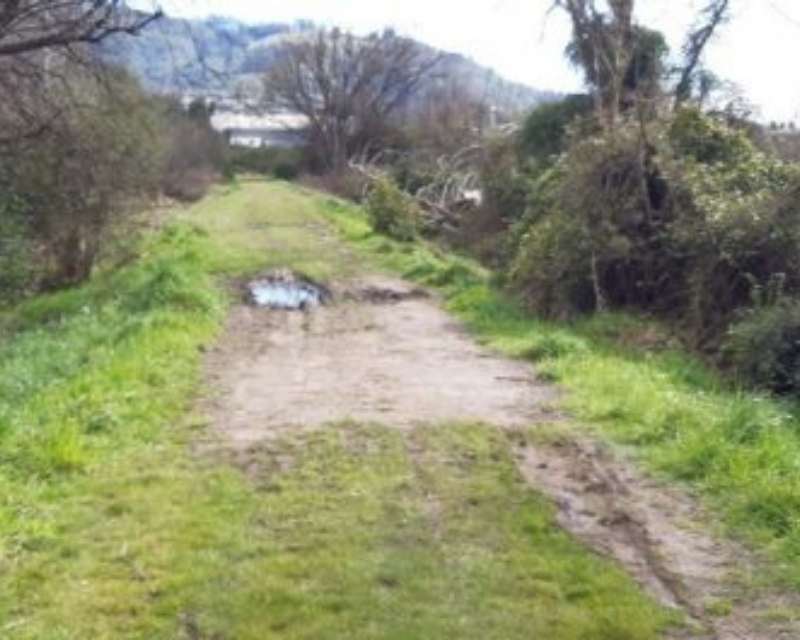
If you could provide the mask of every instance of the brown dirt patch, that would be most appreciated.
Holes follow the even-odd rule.
[[[287,433],[346,419],[409,428],[417,424],[477,421],[512,427],[526,426],[542,419],[557,397],[553,388],[537,382],[532,366],[500,357],[479,346],[421,289],[395,279],[373,276],[331,287],[336,303],[306,313],[277,311],[240,304],[230,316],[225,339],[207,355],[208,384],[216,393],[206,409],[224,440],[243,448]]]
[[[616,559],[644,587],[664,605],[681,609],[696,623],[696,627],[671,637],[676,638],[711,638],[721,640],[771,640],[800,638],[800,623],[782,618],[786,612],[800,611],[798,597],[759,592],[747,584],[753,580],[759,563],[748,550],[730,541],[711,537],[708,533],[719,525],[688,495],[645,476],[629,463],[597,442],[586,439],[565,438],[550,445],[519,444],[517,451],[520,469],[529,483],[550,497],[557,506],[559,524],[593,548]]]

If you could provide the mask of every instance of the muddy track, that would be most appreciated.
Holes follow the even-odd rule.
[[[800,625],[776,619],[769,612],[798,610],[798,599],[771,593],[755,593],[743,586],[758,565],[757,559],[739,544],[710,537],[706,532],[718,526],[689,495],[648,478],[607,448],[592,440],[566,437],[549,445],[531,446],[522,442],[517,445],[517,457],[521,471],[528,482],[551,498],[556,505],[560,525],[595,549],[614,558],[649,592],[665,605],[682,610],[693,622],[692,628],[671,637],[676,638],[708,638],[718,640],[800,639]]]
[[[207,354],[206,375],[209,388],[216,390],[201,409],[209,416],[217,434],[212,447],[222,446],[239,460],[248,460],[248,453],[267,446],[277,438],[343,420],[388,424],[407,431],[412,450],[415,425],[478,421],[506,428],[517,454],[520,471],[531,487],[549,496],[556,505],[560,524],[601,554],[613,557],[653,596],[667,606],[681,610],[695,624],[671,638],[710,638],[720,640],[772,640],[800,638],[800,627],[769,612],[800,610],[800,603],[772,594],[757,594],[740,586],[759,563],[741,547],[709,536],[715,524],[689,496],[648,479],[627,462],[589,439],[565,437],[556,443],[531,445],[528,439],[515,437],[529,427],[557,420],[558,391],[538,381],[534,369],[528,364],[503,358],[477,345],[437,304],[427,292],[396,279],[373,275],[330,287],[334,303],[308,312],[271,311],[243,303],[232,311],[224,340]]]

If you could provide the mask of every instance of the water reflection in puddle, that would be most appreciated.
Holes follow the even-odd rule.
[[[259,306],[275,309],[290,310],[303,310],[315,307],[321,304],[323,296],[322,291],[317,287],[307,282],[299,280],[279,280],[267,278],[253,281],[247,285],[254,302]]]

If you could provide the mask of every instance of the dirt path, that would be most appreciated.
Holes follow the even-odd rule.
[[[743,585],[754,579],[758,562],[746,549],[732,542],[712,538],[706,532],[714,527],[713,519],[688,495],[645,476],[627,462],[597,442],[579,438],[566,438],[551,445],[531,446],[521,442],[516,449],[521,471],[530,484],[551,497],[557,505],[559,524],[593,548],[618,560],[632,576],[663,604],[683,610],[699,629],[672,636],[676,638],[706,637],[721,640],[800,639],[800,629],[796,622],[781,620],[777,612],[798,611],[798,598],[746,589]]]
[[[515,430],[555,419],[556,389],[538,382],[532,366],[502,358],[478,346],[424,291],[392,278],[371,276],[334,286],[335,303],[309,312],[272,311],[241,304],[232,311],[225,339],[207,355],[208,385],[217,391],[204,407],[225,446],[237,453],[264,444],[284,434],[349,419],[381,423],[412,431],[415,425],[466,421],[490,423],[508,428],[511,441]],[[696,627],[676,637],[761,640],[800,638],[800,630],[769,611],[790,611],[798,605],[767,594],[756,599],[737,590],[730,576],[746,574],[754,562],[742,549],[706,536],[712,524],[689,497],[652,482],[611,452],[588,440],[566,439],[553,445],[516,445],[521,471],[531,486],[551,497],[559,509],[559,523],[584,542],[621,563],[638,582],[663,604],[683,610]]]
[[[503,359],[478,347],[422,290],[391,278],[372,276],[334,288],[335,303],[306,313],[272,311],[245,305],[237,307],[230,317],[226,341],[209,358],[213,386],[222,391],[212,415],[231,443],[242,446],[278,436],[287,429],[314,428],[329,422],[351,418],[409,428],[416,424],[467,421],[487,422],[509,427],[524,426],[540,420],[556,398],[553,388],[537,383],[533,369],[524,363]]]

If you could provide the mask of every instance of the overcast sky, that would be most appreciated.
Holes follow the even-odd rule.
[[[581,88],[580,78],[564,61],[562,53],[569,36],[569,26],[562,12],[547,12],[553,0],[162,0],[160,4],[171,14],[197,17],[212,14],[230,16],[253,22],[291,22],[298,19],[308,19],[322,24],[339,26],[361,32],[392,26],[400,32],[449,51],[462,53],[512,79],[543,89],[571,91]],[[733,18],[721,31],[708,52],[707,65],[721,77],[738,85],[749,100],[757,106],[764,120],[800,120],[800,0],[732,0]],[[640,23],[665,32],[673,48],[677,48],[694,15],[707,0],[638,0]]]

